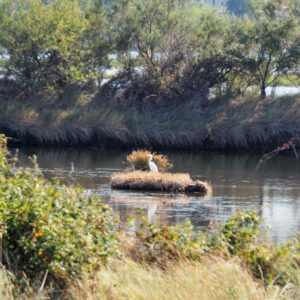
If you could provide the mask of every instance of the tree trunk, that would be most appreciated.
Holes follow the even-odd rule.
[[[266,97],[266,88],[264,82],[261,86],[261,95],[262,97]]]

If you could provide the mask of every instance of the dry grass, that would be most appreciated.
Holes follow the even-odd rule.
[[[19,290],[12,282],[4,268],[0,268],[0,300],[38,300],[45,299],[68,300],[123,300],[127,299],[138,300],[172,300],[176,299],[185,300],[230,300],[235,299],[248,300],[274,300],[299,299],[299,292],[295,286],[289,285],[282,288],[271,286],[267,288],[259,281],[254,280],[250,273],[236,260],[226,260],[216,257],[202,259],[198,262],[182,261],[171,265],[165,270],[140,264],[128,258],[119,259],[113,258],[99,272],[86,274],[80,279],[73,282],[67,289],[60,291],[55,291],[50,288],[41,290],[40,286],[34,287],[29,286],[24,290]]]
[[[249,95],[232,99],[212,99],[202,106],[200,97],[176,103],[170,104],[163,107],[154,107],[148,104],[143,109],[109,100],[102,96],[74,92],[74,94],[66,94],[60,99],[47,99],[19,100],[15,99],[0,101],[0,130],[7,135],[26,142],[30,144],[68,146],[72,145],[107,147],[133,149],[156,149],[197,150],[210,149],[227,150],[238,149],[268,151],[272,150],[292,137],[300,136],[300,96],[271,97],[265,98]]]
[[[260,299],[280,299],[278,292],[272,292],[268,293],[263,286],[255,282],[251,275],[236,262],[230,261],[207,259],[201,262],[183,262],[173,265],[165,271],[155,268],[149,269],[130,260],[119,261],[115,260],[110,263],[102,270],[93,276],[88,276],[74,284],[69,291],[72,299],[76,299],[94,300],[99,299],[116,300],[129,299],[170,300],[178,299],[183,300],[206,300],[247,299],[251,300]]]
[[[212,187],[206,182],[198,181],[194,181],[190,178],[189,174],[179,173],[168,173],[135,171],[133,172],[121,172],[112,174],[111,182],[112,188],[121,189],[144,190],[162,191],[183,192],[197,192],[206,195],[210,195],[212,192]]]
[[[149,162],[149,156],[147,155],[151,154],[151,152],[146,150],[139,150],[135,151],[131,151],[133,152],[125,158],[129,163],[134,169],[134,170],[149,171],[148,160]],[[159,171],[161,172],[165,172],[167,170],[171,169],[173,166],[169,161],[167,157],[163,155],[155,153],[152,153],[154,162],[157,166]]]

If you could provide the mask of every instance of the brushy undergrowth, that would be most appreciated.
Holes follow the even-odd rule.
[[[72,277],[80,275],[84,271],[99,269],[106,258],[117,251],[118,239],[116,233],[116,227],[118,223],[118,218],[114,216],[110,208],[94,197],[85,195],[84,190],[61,186],[56,182],[47,182],[37,168],[32,172],[25,170],[16,170],[7,158],[9,154],[6,145],[6,140],[0,136],[0,229],[3,236],[2,240],[3,264],[17,276],[24,274],[31,280],[40,280],[46,271],[48,278],[62,284],[68,282]]]
[[[126,159],[127,161],[134,170],[149,171],[149,164],[148,166],[149,156],[147,155],[151,154],[151,152],[146,150],[136,150],[138,151],[134,151],[129,155],[128,155]],[[152,153],[153,157],[152,161],[157,165],[158,169],[160,172],[164,172],[172,168],[173,166],[169,161],[167,157],[163,155],[155,153]]]
[[[136,220],[134,232],[125,232],[118,228],[118,219],[109,208],[96,198],[85,195],[82,190],[60,186],[57,182],[47,182],[37,168],[32,172],[15,168],[16,157],[11,158],[6,146],[7,140],[0,136],[0,223],[2,242],[2,259],[3,267],[0,271],[0,299],[37,299],[43,298],[70,299],[174,299],[173,295],[180,295],[180,299],[261,299],[300,299],[300,245],[297,239],[278,245],[273,245],[263,238],[259,231],[260,219],[256,212],[248,211],[240,212],[232,217],[223,225],[217,227],[210,235],[200,232],[195,232],[189,221],[176,226],[170,226],[149,223],[146,219]]]

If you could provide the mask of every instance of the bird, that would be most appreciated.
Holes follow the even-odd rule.
[[[152,163],[152,158],[153,158],[152,154],[148,154],[149,159],[148,163],[150,171],[153,172],[158,172],[158,169],[155,163],[153,161]]]

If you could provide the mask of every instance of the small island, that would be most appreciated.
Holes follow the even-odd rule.
[[[181,193],[179,192],[200,194],[202,196],[207,196],[212,194],[212,188],[210,184],[206,182],[197,180],[193,181],[189,174],[183,173],[163,173],[172,167],[172,165],[164,155],[152,154],[149,151],[134,151],[129,155],[127,157],[127,161],[132,167],[121,172],[112,174],[111,181],[111,187],[115,189],[140,190],[147,191],[155,191]],[[151,164],[157,165],[157,171],[151,171]]]

